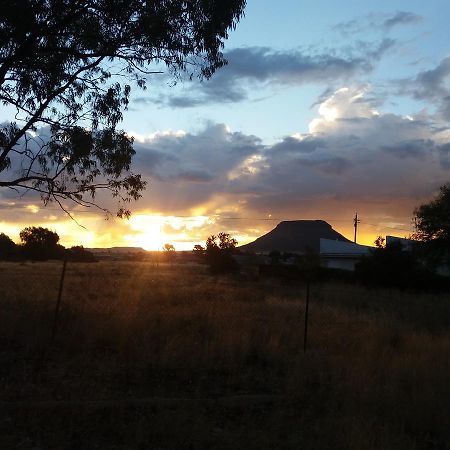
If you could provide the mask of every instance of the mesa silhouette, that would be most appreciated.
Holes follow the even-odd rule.
[[[267,252],[276,251],[288,253],[303,253],[308,252],[319,253],[320,249],[320,238],[330,239],[345,242],[352,242],[332,228],[330,224],[322,220],[296,220],[294,221],[282,221],[273,230],[250,243],[239,247],[240,250],[247,252]]]

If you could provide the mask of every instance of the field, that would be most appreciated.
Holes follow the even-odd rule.
[[[312,284],[307,351],[303,352],[305,301],[305,285],[258,279],[254,276],[211,277],[203,266],[120,262],[68,264],[57,331],[54,341],[51,336],[62,263],[4,263],[0,264],[0,449],[330,449],[450,449],[450,297],[372,289],[344,284]]]

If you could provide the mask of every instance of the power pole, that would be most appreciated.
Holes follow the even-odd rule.
[[[358,215],[356,212],[354,220],[354,243],[358,242],[357,241],[357,231],[358,225],[360,222],[359,218],[358,220]]]

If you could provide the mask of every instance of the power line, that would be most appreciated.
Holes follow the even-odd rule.
[[[272,222],[291,221],[295,221],[299,219],[288,217],[258,217],[226,216],[222,216],[219,214],[215,214],[211,215],[206,215],[210,218],[214,218],[220,220],[252,221],[263,221]],[[408,229],[399,227],[394,227],[381,224],[375,224],[367,222],[358,218],[358,224],[380,228],[389,229],[408,232],[412,231],[412,228]],[[189,215],[173,215],[163,216],[150,214],[149,217],[154,217],[169,218],[169,217],[185,219],[193,221],[199,220],[195,216]],[[106,213],[93,210],[70,210],[70,214],[84,214],[103,215]],[[355,224],[355,219],[347,219],[326,217],[325,219],[328,221],[343,223],[351,223]],[[0,210],[15,209],[21,209],[28,210],[27,206],[5,205],[0,205]],[[60,212],[62,216],[66,214],[58,208],[50,208],[46,207],[38,210],[45,212],[45,211]]]

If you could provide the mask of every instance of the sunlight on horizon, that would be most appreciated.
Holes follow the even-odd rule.
[[[203,237],[195,235],[195,229],[200,229],[209,223],[213,223],[213,219],[207,216],[201,216],[183,217],[156,215],[138,214],[130,218],[129,225],[131,233],[125,235],[124,239],[131,246],[141,247],[145,250],[162,250],[166,243],[174,245],[176,250],[191,250],[195,244],[204,241]]]

